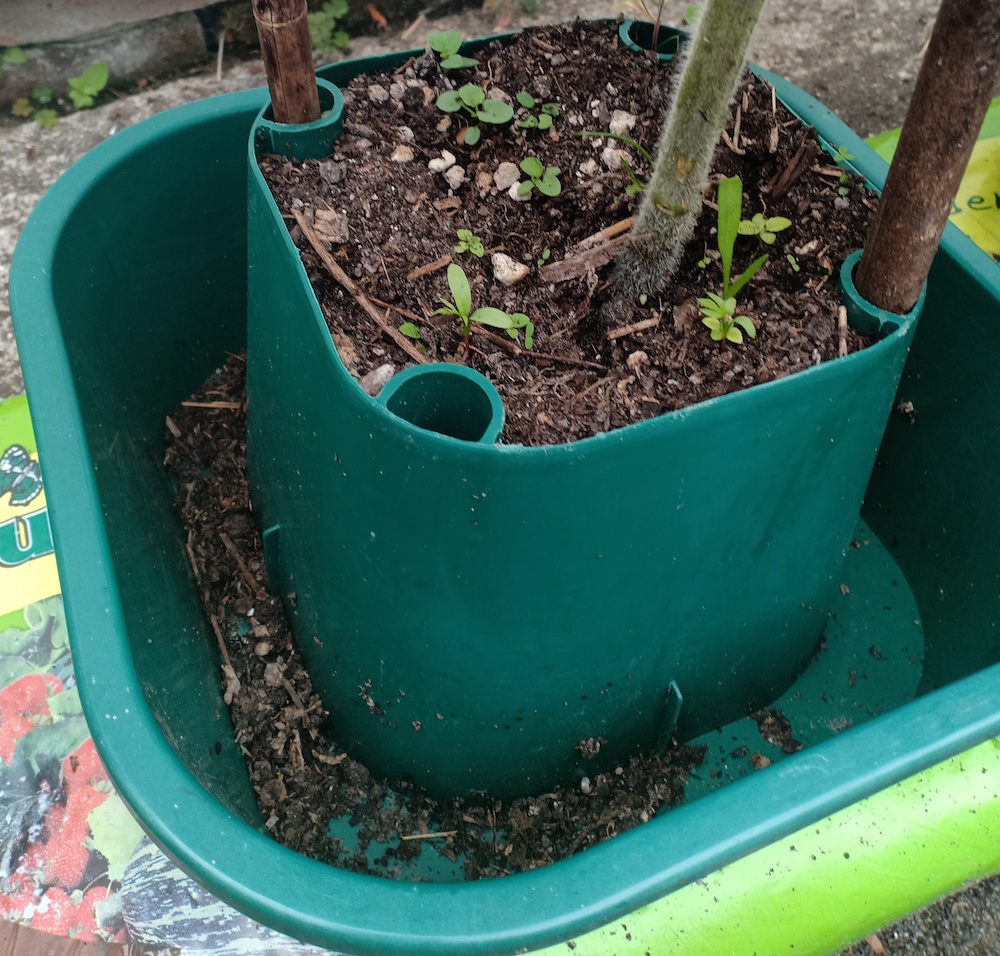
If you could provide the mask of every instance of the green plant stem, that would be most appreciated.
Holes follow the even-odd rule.
[[[692,232],[701,206],[712,162],[745,61],[746,49],[765,0],[709,0],[682,62],[678,88],[669,109],[661,135],[655,166],[631,232],[634,236],[649,236],[633,243],[619,259],[618,280],[621,291],[635,298],[655,291],[665,274],[673,267]]]

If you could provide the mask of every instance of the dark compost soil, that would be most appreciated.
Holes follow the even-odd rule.
[[[614,263],[601,265],[596,236],[633,215],[640,197],[625,194],[631,181],[622,160],[644,181],[651,171],[639,152],[621,141],[579,133],[617,130],[654,153],[674,71],[623,47],[607,25],[578,23],[522,34],[508,45],[493,43],[479,55],[479,68],[444,75],[429,54],[388,75],[358,76],[345,92],[345,129],[332,158],[302,162],[271,156],[261,158],[262,170],[297,244],[342,358],[351,372],[376,392],[384,376],[413,362],[329,274],[293,217],[302,215],[340,266],[393,325],[416,321],[428,359],[469,363],[493,381],[504,400],[507,422],[502,441],[536,446],[573,440],[645,419],[724,393],[777,379],[864,346],[852,331],[840,329],[836,273],[844,259],[861,245],[877,199],[859,181],[843,175],[762,80],[748,78],[737,98],[728,130],[716,153],[715,175],[693,239],[660,293],[643,305],[630,300],[609,329],[602,305],[610,291]],[[740,311],[752,317],[759,333],[739,347],[712,342],[694,300],[722,287],[715,238],[715,184],[736,173],[744,182],[743,215],[783,216],[793,223],[770,248],[753,235],[737,239],[733,277],[767,250],[770,261],[739,297]],[[561,111],[548,132],[517,125],[529,112],[518,106],[513,125],[502,128],[482,124],[482,139],[471,149],[456,142],[463,124],[434,106],[439,92],[465,82],[481,84],[489,97],[512,99],[522,90]],[[458,262],[469,276],[475,303],[528,314],[536,328],[532,353],[495,331],[478,330],[466,355],[457,319],[432,313],[450,293],[445,274],[448,261]],[[553,199],[536,192],[519,202],[497,186],[528,155],[561,170],[562,193]],[[484,242],[484,258],[455,252],[457,229],[469,229]],[[508,286],[495,255],[507,256],[526,277]]]
[[[431,55],[411,61],[393,74],[357,77],[346,91],[345,131],[330,159],[301,162],[266,155],[260,165],[293,234],[345,365],[373,394],[387,375],[414,361],[357,303],[359,291],[395,327],[407,320],[419,325],[426,358],[472,364],[495,382],[507,408],[504,442],[547,444],[589,436],[726,392],[774,380],[865,345],[841,323],[835,273],[846,256],[861,245],[875,199],[823,157],[813,136],[775,100],[767,83],[747,78],[717,156],[714,180],[738,173],[745,184],[743,215],[786,216],[794,224],[779,234],[769,262],[740,297],[741,312],[752,316],[759,334],[739,347],[712,342],[692,300],[721,287],[710,198],[682,260],[655,300],[633,304],[609,326],[602,305],[612,284],[606,237],[636,209],[622,157],[641,180],[650,172],[638,151],[620,141],[575,135],[583,131],[620,130],[653,152],[673,70],[620,47],[614,29],[577,23],[533,32],[481,51],[478,67],[446,78]],[[341,751],[290,634],[279,599],[271,596],[245,475],[244,361],[237,356],[168,420],[168,468],[178,485],[178,503],[188,530],[188,554],[222,653],[225,695],[267,827],[279,841],[311,857],[384,876],[401,876],[428,843],[471,879],[526,870],[568,856],[636,825],[683,799],[686,774],[699,765],[703,750],[676,744],[666,755],[644,754],[577,787],[502,804],[488,796],[436,803],[404,781],[380,782]],[[455,141],[461,125],[433,105],[439,91],[468,81],[482,84],[489,95],[511,98],[521,89],[560,108],[552,130],[543,131],[513,126],[488,127],[473,149]],[[445,266],[459,260],[472,282],[474,303],[527,313],[536,327],[534,348],[477,328],[466,351],[457,320],[432,314],[448,291]],[[515,200],[502,176],[529,154],[561,169],[562,195]],[[355,284],[354,294],[334,280],[296,221],[296,213]],[[756,237],[739,238],[733,272],[738,275],[764,249]],[[460,227],[482,238],[484,258],[454,251]],[[329,834],[329,820],[348,817],[359,833],[356,846]],[[498,252],[528,273],[513,285],[501,280]],[[761,714],[762,737],[774,721]]]

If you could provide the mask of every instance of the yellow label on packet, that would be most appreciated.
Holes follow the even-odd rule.
[[[0,403],[0,617],[60,592],[58,576],[42,476],[25,396],[19,396]]]
[[[989,108],[953,206],[949,220],[993,258],[1000,258],[1000,99],[995,99]],[[870,138],[867,142],[886,161],[891,162],[898,142],[899,129]]]
[[[950,220],[986,252],[995,257],[1000,257],[1000,135],[987,139],[981,139],[975,146],[954,204]]]

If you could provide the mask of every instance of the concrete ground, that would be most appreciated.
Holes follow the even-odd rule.
[[[807,5],[795,0],[769,0],[754,40],[754,61],[788,78],[821,100],[859,133],[866,135],[901,125],[938,0],[812,0]],[[23,384],[8,311],[7,282],[11,255],[22,226],[41,196],[69,165],[107,137],[166,108],[211,95],[264,85],[264,77],[257,62],[226,63],[219,79],[212,65],[165,83],[154,82],[144,91],[63,118],[53,130],[43,132],[32,123],[0,127],[0,399],[22,392]],[[994,956],[1000,952],[1000,877],[983,882],[908,919],[847,951],[852,956],[885,953],[896,956]],[[498,13],[473,12],[429,18],[404,37],[405,24],[376,37],[357,38],[349,53],[359,56],[387,49],[419,45],[432,29],[453,28],[470,37],[492,32]],[[513,26],[582,17],[616,16],[630,5],[610,0],[542,0],[537,14],[526,14],[518,0],[507,0]],[[665,21],[679,25],[688,6],[687,0],[666,0]]]

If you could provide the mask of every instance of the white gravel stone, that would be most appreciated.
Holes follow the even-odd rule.
[[[429,170],[433,172],[444,172],[456,164],[456,157],[449,150],[443,150],[440,157],[430,160],[428,164]]]
[[[502,162],[496,171],[493,175],[493,180],[496,187],[499,191],[504,191],[509,189],[514,184],[518,184],[520,177],[520,173],[518,168],[513,162]]]
[[[628,112],[620,109],[616,109],[612,113],[609,126],[610,131],[617,135],[625,135],[634,128],[637,118],[634,114]]]
[[[499,283],[509,286],[513,285],[527,277],[530,271],[529,267],[523,263],[517,261],[507,254],[498,252],[491,255],[494,276]]]

